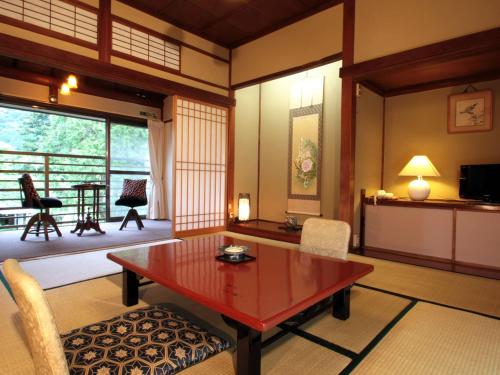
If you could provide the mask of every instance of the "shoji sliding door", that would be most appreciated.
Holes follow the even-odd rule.
[[[174,174],[175,182],[174,217],[173,228],[175,233],[184,235],[211,232],[224,228],[226,215],[226,173],[227,125],[228,117],[226,108],[211,105],[180,97],[174,97],[173,104],[173,109],[175,149]]]

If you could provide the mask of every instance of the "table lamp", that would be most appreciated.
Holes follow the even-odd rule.
[[[417,176],[417,179],[410,182],[408,186],[408,193],[411,200],[418,201],[423,201],[430,195],[430,186],[422,177],[430,177],[441,176],[427,156],[423,155],[417,155],[412,158],[400,172],[398,176]]]
[[[241,221],[245,221],[249,220],[250,212],[250,194],[248,193],[240,193],[238,197],[238,220]]]

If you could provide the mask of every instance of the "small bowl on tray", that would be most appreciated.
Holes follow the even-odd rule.
[[[219,251],[223,254],[224,257],[233,260],[238,260],[244,258],[249,249],[248,246],[240,245],[224,245],[219,247]]]

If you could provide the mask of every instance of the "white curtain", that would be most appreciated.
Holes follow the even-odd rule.
[[[147,219],[168,219],[166,170],[167,158],[167,129],[164,122],[156,119],[148,119],[147,123],[149,132],[148,138],[150,158],[150,166],[152,187],[150,192]]]

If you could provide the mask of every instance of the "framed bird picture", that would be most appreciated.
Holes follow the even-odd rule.
[[[493,95],[491,90],[483,90],[457,94],[453,94],[448,97],[448,133],[458,133],[471,132],[488,131],[492,129],[492,99]]]

